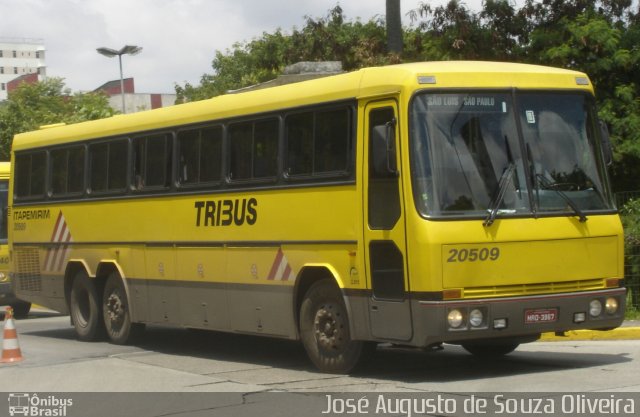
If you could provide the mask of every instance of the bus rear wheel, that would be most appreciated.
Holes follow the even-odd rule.
[[[125,344],[129,342],[142,332],[144,325],[139,323],[132,323],[126,292],[122,281],[120,277],[117,273],[112,273],[107,279],[104,288],[102,310],[106,332],[111,342],[115,344]]]
[[[306,293],[300,309],[300,331],[303,344],[310,359],[320,371],[331,373],[348,373],[357,365],[363,356],[364,342],[351,340],[348,315],[340,290],[332,281],[326,279],[314,283]]]
[[[104,328],[100,306],[99,292],[96,286],[95,280],[90,280],[84,269],[76,274],[72,284],[70,296],[70,312],[73,324],[77,335],[80,340],[87,341],[94,341],[99,339],[103,334]]]

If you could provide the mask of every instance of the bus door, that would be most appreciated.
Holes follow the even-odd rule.
[[[368,164],[365,164],[364,204],[366,221],[364,228],[365,258],[368,280],[370,284],[369,310],[371,330],[373,337],[396,340],[409,340],[412,336],[410,301],[407,296],[408,284],[406,263],[406,243],[404,227],[404,211],[402,195],[402,182],[400,174],[399,130],[397,120],[397,102],[389,100],[370,103],[365,110],[366,143]]]

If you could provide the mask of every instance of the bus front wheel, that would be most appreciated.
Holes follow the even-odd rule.
[[[30,311],[31,307],[31,303],[29,302],[24,302],[20,301],[22,302],[17,302],[13,304],[11,306],[13,310],[15,319],[16,318],[26,318],[28,315]]]
[[[91,280],[88,276],[85,271],[79,271],[74,278],[71,289],[70,298],[70,312],[73,324],[77,335],[80,340],[87,341],[94,341],[99,339],[103,334],[104,330],[100,305],[99,291],[96,287],[95,280]]]
[[[132,323],[127,297],[123,282],[117,273],[112,273],[108,278],[104,287],[102,311],[107,335],[112,343],[117,344],[125,344],[129,342],[139,334],[144,329],[144,325],[139,323]]]
[[[348,373],[358,364],[363,354],[364,342],[351,340],[348,317],[345,305],[339,288],[331,281],[326,279],[314,283],[306,293],[300,309],[300,331],[303,344],[309,357],[318,369],[324,372],[333,373]]]
[[[462,344],[463,348],[475,356],[488,358],[493,357],[498,357],[506,355],[514,351],[519,345],[519,343],[513,342],[504,342],[492,344],[488,343],[486,344]]]

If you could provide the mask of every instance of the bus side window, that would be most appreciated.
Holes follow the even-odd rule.
[[[75,146],[68,148],[58,149],[51,151],[51,193],[55,196],[74,193],[82,193],[84,189],[85,146]]]
[[[43,198],[45,190],[45,178],[47,162],[46,152],[40,151],[21,155],[16,155],[16,185],[15,194],[17,198]]]
[[[314,153],[314,169],[315,173],[343,172],[347,171],[347,167],[350,144],[350,120],[349,109],[343,108],[322,112],[318,112],[316,118],[316,137]]]
[[[313,132],[314,120],[314,116],[313,112],[306,112],[287,116],[285,120],[286,138],[287,142],[286,155],[286,173],[290,176],[303,176],[312,175],[313,171],[313,145],[314,137]]]
[[[232,181],[255,180],[275,178],[277,174],[279,123],[276,118],[251,122],[237,123],[229,127],[230,155],[230,169],[229,176]]]
[[[126,188],[127,177],[128,145],[128,140],[120,138],[113,140],[89,145],[89,190],[91,193],[110,192],[124,192]]]
[[[187,130],[178,132],[177,138],[179,149],[179,176],[178,180],[181,185],[193,185],[216,182],[220,181],[221,176],[222,148],[222,126],[209,127]]]
[[[319,110],[288,115],[285,120],[286,142],[285,158],[286,164],[285,170],[287,175],[292,178],[299,177],[328,176],[345,175],[348,171],[349,156],[352,145],[351,136],[351,113],[349,107],[341,107],[336,109]]]
[[[134,189],[139,190],[147,188],[165,188],[170,186],[171,174],[171,135],[167,134],[158,134],[156,135],[136,138],[134,141],[134,154],[133,185]]]
[[[200,144],[200,129],[193,129],[195,130],[182,131],[178,133],[180,173],[179,174],[179,182],[184,185],[197,183],[199,174],[199,157],[198,159]]]

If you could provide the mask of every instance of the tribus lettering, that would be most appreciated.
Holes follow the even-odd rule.
[[[257,220],[257,201],[254,197],[249,199],[219,200],[196,201],[194,205],[196,212],[196,226],[228,226],[233,224],[240,226],[246,223],[253,226]]]

